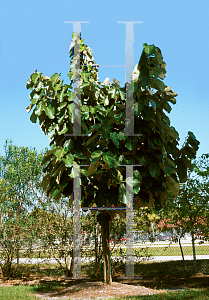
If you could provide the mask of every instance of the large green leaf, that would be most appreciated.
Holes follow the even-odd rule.
[[[152,139],[148,139],[148,143],[150,147],[150,148],[155,149],[159,148],[158,147],[154,142]]]
[[[55,152],[60,148],[58,147],[55,148],[51,150],[48,150],[45,155],[42,161],[42,165],[48,161],[50,160],[54,153]]]
[[[160,103],[162,103],[161,106],[162,104],[161,108],[162,106],[169,114],[172,109],[168,102],[164,101]]]
[[[55,156],[60,160],[61,160],[61,158],[68,152],[64,149],[62,148],[60,149],[55,152]]]
[[[35,88],[35,92],[36,90],[37,92],[41,90],[43,86],[43,82],[40,81],[38,84],[39,85]]]
[[[85,87],[85,89],[92,84],[88,81],[89,82],[83,82],[81,86],[80,87],[81,92]]]
[[[134,177],[136,178],[140,181],[142,181],[142,177],[141,173],[137,170],[134,170]]]
[[[188,168],[192,171],[193,167],[191,162],[187,157],[183,156],[182,155],[182,159],[184,163],[187,167]]]
[[[172,192],[175,197],[177,196],[177,192],[179,191],[179,185],[171,176],[173,175],[169,176],[166,178],[166,185],[168,189]]]
[[[89,107],[85,105],[84,104],[81,108],[82,114],[84,117],[84,119],[88,120],[89,118]]]
[[[165,173],[169,176],[170,175],[174,172],[174,168],[169,164],[167,160],[164,160],[163,163],[165,169]]]
[[[36,123],[37,117],[37,116],[35,112],[36,109],[34,109],[30,117],[31,122]]]
[[[59,91],[61,88],[63,84],[64,83],[60,82],[59,83],[55,85],[54,89],[55,91]]]
[[[155,59],[158,65],[159,65],[163,64],[163,57],[161,53],[159,48],[157,46],[155,49]]]
[[[66,157],[61,159],[64,161],[66,167],[71,167],[73,165],[74,159],[73,155],[69,153],[65,156]]]
[[[52,125],[51,125],[48,130],[48,136],[50,139],[51,141],[56,133],[57,135],[57,124],[56,123]]]
[[[85,155],[76,153],[72,155],[74,156],[73,157],[80,159],[87,159],[87,157]]]
[[[50,77],[51,82],[53,86],[56,84],[57,80],[61,74],[56,73],[54,74]]]
[[[151,99],[149,100],[152,106],[154,111],[156,112],[156,102],[153,100]]]
[[[85,81],[83,82],[88,82],[88,77],[92,74],[89,72],[81,72],[81,78]]]
[[[187,178],[187,168],[183,161],[184,160],[178,159],[176,161],[178,169],[177,167],[177,173],[179,177],[181,183],[182,183],[186,182]]]
[[[101,150],[98,150],[94,151],[91,155],[92,160],[93,159],[97,158],[101,156],[102,152]]]
[[[53,199],[54,198],[58,195],[59,191],[59,186],[58,184],[52,194]]]
[[[62,124],[64,119],[66,115],[66,110],[64,109],[63,108],[57,116],[58,124]]]
[[[51,176],[50,180],[49,189],[47,191],[47,195],[49,198],[50,193],[51,195],[54,190],[57,184],[56,182],[56,178],[53,176]]]
[[[143,45],[145,53],[147,53],[145,54],[149,56],[153,54],[154,54],[155,50],[155,46],[153,45],[149,45],[146,43],[143,44]]]
[[[160,175],[161,171],[160,173],[160,167],[158,163],[150,163],[148,166],[149,172],[152,177],[156,178]]]
[[[185,155],[186,155],[191,159],[196,157],[196,153],[194,149],[188,146],[184,146],[182,149],[182,153]]]
[[[45,112],[47,116],[51,119],[54,119],[55,117],[55,111],[54,107],[52,107],[49,103],[49,105],[44,107]]]
[[[74,146],[74,143],[72,139],[68,139],[70,140],[66,140],[63,146],[64,149],[65,147],[67,151],[68,149],[69,153],[70,151]]]
[[[38,103],[38,105],[36,106],[35,113],[36,115],[40,116],[42,112],[45,108],[45,106],[43,102],[42,102]]]
[[[157,67],[153,67],[152,70],[151,69],[153,75],[160,78],[160,79],[164,79],[166,76],[166,72],[164,68]]]
[[[195,154],[197,150],[198,150],[200,142],[198,141],[197,140],[195,136],[192,132],[189,131],[188,134],[187,143],[189,143],[193,148]]]
[[[179,139],[179,134],[178,133],[173,126],[170,127],[166,126],[164,130],[164,131],[174,139]]]
[[[59,95],[58,93],[58,98],[60,102],[63,102],[64,98],[65,94],[66,96],[65,90],[66,92],[67,87],[68,86],[64,85],[60,93]]]
[[[70,179],[68,175],[68,171],[67,170],[63,170],[65,171],[62,173],[61,179],[60,177],[60,182],[59,182],[61,187],[63,188],[66,187],[66,186],[68,183]]]
[[[105,153],[103,153],[103,158],[104,162],[106,162],[110,167],[111,168],[115,166],[116,164],[115,156],[109,151]]]
[[[38,73],[35,71],[32,75],[32,80],[34,83],[36,85],[40,75],[40,73]]]
[[[119,140],[126,140],[126,137],[124,132],[119,132],[118,135]]]
[[[34,105],[34,104],[31,103],[26,109],[27,112],[30,112]]]
[[[51,174],[46,174],[43,178],[41,182],[41,186],[43,189],[47,189],[46,188],[50,181],[51,176],[49,175]]]
[[[114,143],[117,147],[118,149],[119,143],[119,138],[117,133],[115,132],[111,132],[110,135],[110,137]]]
[[[128,136],[127,141],[125,145],[126,148],[131,151],[134,150],[136,143],[137,145],[138,139],[137,137],[132,137]]]
[[[130,189],[133,189],[133,193],[135,194],[139,194],[138,193],[140,189],[140,182],[137,178],[129,177],[127,178],[125,179],[127,180],[125,180]],[[133,182],[133,186],[132,184]]]
[[[122,100],[126,100],[126,95],[125,91],[124,91],[121,89],[119,89],[120,96]]]
[[[67,125],[66,127],[66,123],[64,123],[63,126],[62,130],[58,132],[58,136],[59,135],[65,134],[68,130]]]
[[[120,110],[112,111],[108,114],[109,116],[114,115],[114,119],[119,122],[120,121],[122,116],[124,116],[124,114],[125,113],[121,112],[119,114],[116,112],[121,110],[119,109]]]
[[[153,82],[152,87],[162,92],[164,92],[164,90],[166,86],[164,83],[165,82],[163,82],[159,79],[154,77],[153,80]]]
[[[112,86],[108,92],[108,94],[112,95],[111,96],[111,98],[115,98],[117,89],[115,86]]]

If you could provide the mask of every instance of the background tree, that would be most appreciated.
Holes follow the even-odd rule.
[[[31,184],[33,190],[37,197],[39,201],[39,207],[33,210],[29,215],[30,219],[32,220],[31,225],[31,230],[36,238],[39,242],[39,246],[45,251],[47,250],[49,258],[53,257],[57,262],[62,270],[65,272],[66,276],[72,276],[72,268],[73,264],[72,257],[72,243],[70,240],[70,236],[73,229],[73,219],[69,217],[69,208],[66,202],[69,199],[60,198],[58,203],[51,197],[45,195],[47,194],[42,191],[40,197],[37,193]],[[63,259],[64,260],[64,264],[60,261]]]
[[[55,73],[49,78],[35,71],[27,81],[26,88],[33,90],[30,94],[31,103],[26,109],[28,113],[34,108],[30,118],[31,122],[35,123],[38,117],[42,131],[50,137],[52,149],[46,153],[43,164],[48,163],[47,167],[43,170],[45,174],[42,183],[42,187],[47,190],[47,193],[58,199],[63,195],[70,198],[71,205],[73,200],[73,166],[84,164],[89,165],[88,169],[81,168],[81,176],[82,206],[88,207],[94,204],[99,207],[105,206],[124,207],[129,199],[125,196],[125,168],[120,165],[142,164],[142,167],[135,167],[133,177],[134,191],[134,209],[144,206],[150,207],[154,204],[157,210],[161,208],[169,190],[176,196],[179,189],[178,177],[181,182],[185,182],[187,177],[187,169],[192,167],[190,157],[195,158],[199,143],[191,131],[184,147],[178,149],[179,134],[171,124],[164,111],[171,112],[170,102],[175,105],[177,94],[164,84],[162,80],[166,75],[165,64],[160,49],[152,45],[143,44],[143,51],[131,79],[131,84],[127,83],[121,88],[120,83],[113,78],[113,83],[103,82],[98,82],[97,71],[91,49],[83,44],[80,34],[74,32],[70,50],[71,64],[69,74],[70,84],[63,84],[60,78],[60,74]],[[110,265],[109,244],[109,232],[111,223],[116,213],[115,211],[99,211],[97,219],[101,226],[102,232],[103,257],[105,266],[104,273],[105,281],[111,283]],[[131,92],[134,79],[134,132],[144,136],[125,136],[125,108],[129,113],[131,108],[126,107],[126,87],[131,86]],[[74,127],[79,121],[79,117],[74,108],[81,107],[81,121],[82,133],[90,134],[90,136],[66,136],[66,134],[73,134],[73,121],[75,120]],[[74,95],[80,88],[82,100],[75,104]],[[73,80],[81,75],[78,87],[72,91]],[[73,56],[75,47],[80,50],[80,55]],[[125,212],[119,211],[120,216],[125,218]],[[130,182],[131,176],[126,181]]]
[[[193,167],[192,171],[188,170],[188,178],[186,182],[182,184],[179,193],[175,198],[170,192],[166,202],[162,210],[162,216],[166,219],[170,219],[170,221],[167,221],[165,225],[172,223],[178,228],[177,231],[180,237],[183,237],[187,233],[191,233],[193,252],[193,256],[194,262],[195,272],[197,272],[196,262],[195,247],[195,240],[201,236],[205,240],[209,240],[209,226],[208,228],[209,215],[209,154],[204,154],[198,159],[193,161]]]
[[[152,224],[157,225],[160,219],[160,217],[155,210],[154,207],[149,208],[147,207],[141,207],[135,214],[135,219],[134,223],[135,227],[135,230],[138,231],[142,232],[143,235],[145,232],[148,233],[149,236],[152,241],[154,241],[153,238],[154,238],[153,233]]]
[[[0,157],[1,196],[0,200],[1,218],[1,225],[2,225],[0,234],[1,236],[0,243],[4,250],[3,255],[7,257],[5,265],[1,265],[4,275],[10,275],[12,258],[16,253],[17,261],[17,270],[19,265],[19,250],[21,245],[25,244],[25,240],[29,241],[29,237],[27,229],[27,213],[33,204],[32,193],[29,185],[29,181],[33,182],[38,180],[38,168],[36,162],[36,154],[35,150],[29,150],[28,148],[13,146],[10,144],[7,148],[8,140],[6,140],[5,151],[6,155]],[[39,165],[40,168],[41,161]]]

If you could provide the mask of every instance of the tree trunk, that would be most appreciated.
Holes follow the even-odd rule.
[[[192,242],[193,254],[194,263],[195,275],[197,272],[196,257],[195,248],[194,237],[194,233],[195,232],[191,231]]]
[[[103,251],[104,269],[104,280],[106,283],[111,285],[112,281],[112,278],[110,264],[110,258],[109,241],[109,234],[110,226],[110,222],[109,220],[108,225],[106,228],[104,225],[101,225],[102,235],[102,243]]]
[[[71,256],[67,257],[67,265],[66,276],[69,277],[73,277],[73,258],[74,257]]]
[[[185,262],[184,257],[183,250],[181,245],[180,238],[179,239],[179,243],[182,256],[184,267],[184,269],[187,274],[188,277],[188,271],[187,271]]]
[[[96,225],[95,228],[95,268],[96,266],[95,271],[97,269],[98,259],[98,253],[97,248],[98,248],[97,233],[97,226],[99,225]]]
[[[19,248],[18,246],[16,251],[17,263],[17,269],[16,269],[18,273],[19,269]]]

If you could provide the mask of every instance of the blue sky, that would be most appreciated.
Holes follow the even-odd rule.
[[[95,62],[102,65],[125,65],[125,49],[126,25],[117,23],[117,21],[142,21],[143,23],[134,25],[134,67],[138,62],[143,48],[142,43],[153,44],[161,49],[166,64],[167,76],[164,81],[174,91],[178,93],[176,105],[172,105],[172,110],[169,116],[171,123],[180,134],[180,147],[183,143],[188,131],[192,131],[200,142],[200,147],[196,156],[209,152],[209,100],[206,91],[209,80],[208,68],[209,64],[208,50],[209,46],[209,21],[208,17],[209,1],[168,0],[152,1],[115,0],[97,1],[69,1],[40,0],[32,1],[13,1],[9,0],[1,2],[0,7],[0,89],[1,93],[0,108],[0,155],[5,155],[4,146],[6,139],[12,139],[14,145],[21,146],[36,147],[39,152],[50,144],[48,138],[41,130],[38,121],[34,125],[30,120],[30,113],[26,113],[26,107],[31,103],[29,97],[30,91],[25,88],[27,80],[36,69],[48,77],[55,73],[60,73],[64,83],[69,83],[68,73],[70,64],[69,53],[69,47],[72,39],[73,25],[64,21],[89,21],[89,24],[81,24],[81,34],[84,41],[93,51]],[[99,71],[99,80],[103,81],[108,76],[111,82],[115,78],[120,81],[123,87],[125,80],[125,68],[101,67]]]

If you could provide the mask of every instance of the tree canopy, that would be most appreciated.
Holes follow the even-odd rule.
[[[120,87],[119,82],[114,79],[112,84],[98,82],[97,77],[98,68],[91,66],[95,64],[91,49],[81,41],[80,48],[80,56],[74,57],[74,48],[79,39],[79,35],[74,35],[70,48],[71,66],[68,75],[71,81],[69,85],[60,80],[60,74],[55,73],[49,78],[36,71],[31,75],[26,87],[32,90],[30,97],[32,103],[27,107],[28,113],[34,108],[30,119],[34,124],[38,117],[41,128],[51,139],[52,150],[48,151],[43,161],[49,163],[44,170],[45,174],[42,185],[47,191],[58,199],[61,194],[72,197],[73,189],[73,178],[72,169],[73,165],[89,164],[88,170],[81,168],[82,182],[82,206],[92,206],[94,202],[99,207],[108,206],[107,199],[110,205],[115,206],[125,204],[124,167],[119,167],[120,164],[142,164],[142,167],[134,167],[134,204],[135,210],[142,206],[155,204],[156,208],[161,208],[169,190],[176,196],[179,189],[178,179],[185,183],[187,176],[187,169],[192,167],[190,159],[195,158],[199,143],[192,132],[188,132],[188,137],[184,146],[180,149],[178,148],[179,134],[171,124],[166,112],[170,113],[171,109],[170,103],[175,104],[177,94],[169,87],[164,84],[163,80],[166,75],[165,64],[160,49],[152,45],[143,44],[143,50],[139,61],[133,73],[134,85],[134,132],[143,134],[143,136],[128,136],[124,135],[125,120],[126,88]],[[72,84],[78,70],[79,61],[81,65],[80,78],[81,104],[81,119],[82,133],[91,134],[90,136],[73,136],[69,137],[64,134],[73,134],[74,110],[76,106],[72,89]]]

